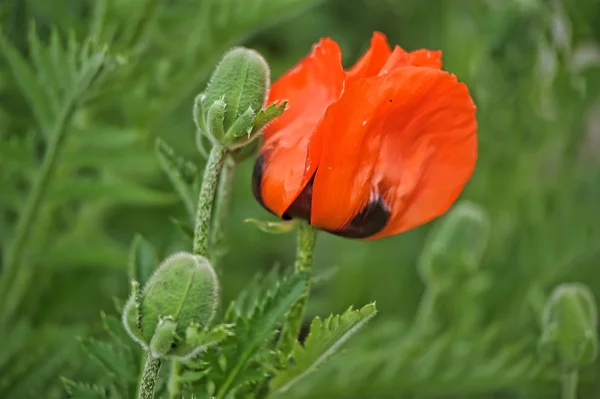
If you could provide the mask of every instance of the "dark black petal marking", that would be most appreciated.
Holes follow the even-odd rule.
[[[348,238],[366,238],[374,235],[382,230],[387,224],[391,215],[389,208],[383,199],[379,195],[370,201],[348,224],[340,230],[330,231],[330,233]]]
[[[341,229],[329,232],[336,235],[348,238],[367,238],[381,231],[387,224],[391,216],[389,208],[385,202],[380,196],[376,196],[345,226]],[[311,215],[313,187],[316,171],[315,173],[299,195],[282,216],[282,219],[287,220],[297,218],[310,221]],[[265,160],[263,154],[260,154],[255,162],[252,179],[252,191],[256,199],[263,207],[271,212],[265,205],[262,199],[261,188]]]
[[[252,183],[252,190],[253,194],[256,199],[264,208],[268,210],[265,205],[262,199],[261,188],[262,180],[264,169],[264,157],[261,152],[256,160],[253,170]]]
[[[302,191],[286,211],[283,215],[283,220],[289,220],[293,218],[299,218],[310,222],[311,215],[312,201],[312,197],[314,180],[316,173],[316,171]]]

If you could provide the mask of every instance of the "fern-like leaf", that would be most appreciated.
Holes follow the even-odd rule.
[[[73,381],[63,377],[62,381],[69,398],[74,399],[107,399],[107,390],[106,388],[95,385],[80,383]]]
[[[126,381],[136,377],[133,371],[135,370],[135,364],[133,364],[132,359],[125,358],[115,347],[112,343],[95,340],[90,338],[81,339],[81,344],[90,357],[96,361],[100,365],[101,365],[105,372],[112,376],[117,377],[122,380]]]
[[[318,317],[314,319],[311,325],[309,334],[303,347],[297,341],[291,355],[294,365],[276,374],[271,383],[271,389],[277,393],[283,393],[304,377],[315,370],[332,356],[333,356],[342,344],[369,321],[377,312],[375,304],[368,304],[358,311],[350,308],[341,315],[331,316],[323,321]]]
[[[130,248],[128,273],[130,280],[138,282],[142,288],[145,284],[145,283],[159,263],[158,256],[153,246],[140,235],[139,234],[135,236]]]
[[[176,191],[182,200],[190,220],[194,220],[195,212],[196,193],[193,188],[200,176],[198,169],[193,163],[177,156],[174,151],[167,143],[157,138],[155,147],[156,153],[164,172],[168,177]]]
[[[238,314],[235,329],[235,335],[224,341],[221,347],[226,356],[223,360],[217,360],[214,369],[220,368],[225,370],[219,379],[217,389],[216,398],[221,399],[233,393],[241,386],[255,380],[256,371],[248,367],[249,362],[260,353],[263,346],[274,334],[277,325],[306,288],[309,273],[301,272],[288,277],[275,287],[253,310],[250,315],[246,318]],[[252,374],[251,378],[246,377],[246,371]]]

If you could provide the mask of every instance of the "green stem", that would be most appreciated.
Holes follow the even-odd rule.
[[[561,399],[577,399],[578,372],[575,368],[574,370],[565,370],[563,374],[562,390],[562,394]]]
[[[11,243],[7,249],[0,278],[0,305],[4,308],[0,313],[0,326],[6,325],[19,305],[22,296],[26,289],[28,281],[32,274],[31,263],[23,261],[25,250],[47,192],[67,134],[68,123],[75,107],[74,102],[65,107],[55,123],[54,127],[50,133],[50,140],[41,165],[21,214],[20,214]]]
[[[210,258],[213,268],[218,271],[218,264],[223,253],[224,237],[224,232],[227,221],[235,177],[235,162],[231,157],[227,157],[224,161],[223,169],[219,178],[219,183],[216,196],[216,201],[210,234]]]
[[[440,296],[439,290],[427,287],[421,299],[417,312],[415,321],[413,325],[413,331],[418,334],[426,334],[434,329],[437,323],[436,314],[436,305]]]
[[[289,353],[298,337],[306,306],[310,289],[310,278],[303,294],[293,306],[288,313],[282,329],[278,345],[279,349],[285,354]],[[311,272],[313,261],[313,255],[316,238],[316,230],[306,223],[302,222],[299,225],[295,266],[295,272],[307,270]]]
[[[223,167],[225,157],[227,152],[226,148],[218,144],[214,144],[209,155],[205,168],[204,174],[198,201],[195,226],[193,252],[198,255],[203,256],[208,256],[208,250],[211,216],[220,173]],[[169,383],[169,398],[179,398],[181,392],[179,374],[181,370],[181,365],[179,361],[173,359],[172,363],[171,372]]]
[[[214,144],[211,150],[205,169],[202,185],[200,191],[196,216],[193,251],[196,255],[207,256],[208,252],[209,230],[212,211],[219,175],[221,171],[226,153],[226,148],[218,144]]]
[[[154,399],[155,389],[159,371],[162,364],[162,359],[158,358],[155,358],[149,353],[146,360],[143,373],[139,391],[138,395],[138,399]]]
[[[182,366],[180,362],[176,360],[173,360],[171,366],[171,372],[169,380],[169,399],[177,399],[181,397],[180,381],[179,377],[181,372]]]

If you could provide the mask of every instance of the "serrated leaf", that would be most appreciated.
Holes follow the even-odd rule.
[[[27,338],[28,347],[22,348],[19,352],[5,368],[0,371],[0,396],[10,398],[18,398],[29,397],[31,392],[42,392],[50,384],[54,382],[58,375],[77,352],[77,343],[74,338],[75,330],[64,328],[41,327],[41,329],[33,330]]]
[[[4,56],[7,61],[12,73],[31,106],[34,115],[43,132],[47,135],[51,127],[52,115],[52,109],[49,97],[40,83],[37,79],[34,71],[23,57],[3,35],[0,35],[0,51]]]
[[[285,110],[287,106],[287,101],[283,101],[279,104],[273,103],[266,108],[262,110],[254,117],[252,133],[258,132],[266,126],[270,122],[276,118],[282,115]]]
[[[130,337],[127,333],[124,327],[121,319],[111,315],[107,315],[105,312],[101,312],[102,323],[105,330],[111,338],[112,341],[117,344],[125,351],[130,352],[138,352],[139,345],[133,342]]]
[[[261,231],[272,234],[282,234],[291,232],[295,227],[297,223],[295,218],[289,221],[263,221],[255,219],[245,219],[244,222],[252,224],[259,228]]]
[[[234,302],[234,307],[236,314],[245,317],[249,317],[252,312],[258,305],[259,301],[263,299],[264,293],[270,291],[275,288],[280,277],[280,270],[279,265],[275,264],[265,275],[260,274],[256,274],[252,280],[246,284],[244,290],[239,293]]]
[[[375,304],[369,304],[358,310],[349,309],[341,315],[331,316],[323,321],[317,316],[311,324],[310,331],[303,348],[297,341],[291,354],[294,365],[276,374],[271,383],[271,388],[274,392],[283,393],[304,377],[312,372],[334,355],[341,345],[351,336],[367,323],[377,312]]]
[[[95,385],[77,382],[71,380],[63,377],[61,377],[64,386],[69,398],[76,399],[107,399],[106,388]]]
[[[92,338],[81,339],[82,346],[88,355],[104,368],[104,370],[112,376],[118,377],[120,381],[126,382],[136,377],[132,374],[133,370],[128,360],[124,358],[115,348],[112,344],[92,339]]]
[[[178,347],[170,351],[169,356],[190,358],[200,352],[204,351],[208,348],[217,345],[227,338],[234,335],[232,329],[233,325],[222,324],[217,326],[200,330],[198,325],[189,327],[186,332],[184,341],[180,343]]]
[[[210,373],[211,369],[209,367],[208,369],[202,370],[201,371],[195,370],[186,370],[180,374],[178,379],[181,383],[185,384],[186,383],[191,383],[199,381]]]
[[[287,312],[303,293],[307,285],[309,273],[304,271],[296,273],[282,281],[253,311],[248,319],[239,320],[240,324],[236,325],[235,338],[238,344],[236,352],[229,361],[232,363],[223,383],[219,388],[216,398],[222,398],[236,388],[241,383],[246,381],[243,373],[250,359],[261,349],[263,344],[274,335],[276,325],[282,320]]]
[[[131,245],[129,255],[128,273],[130,280],[136,281],[143,287],[159,263],[158,255],[154,247],[139,234],[136,234]]]
[[[195,212],[195,204],[194,191],[190,185],[200,176],[198,170],[195,165],[181,157],[178,157],[173,149],[164,141],[158,138],[155,145],[155,152],[159,160],[161,167],[171,182],[175,190],[180,197],[191,220],[193,220]]]

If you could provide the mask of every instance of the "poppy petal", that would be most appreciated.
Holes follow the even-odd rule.
[[[372,37],[370,47],[364,55],[355,63],[353,67],[348,70],[346,80],[346,86],[347,88],[355,84],[360,79],[377,75],[391,54],[392,52],[385,35],[380,32],[375,32]]]
[[[434,50],[420,49],[409,53],[397,45],[388,59],[381,69],[379,75],[386,74],[396,70],[398,68],[410,66],[427,67],[437,69],[441,69],[442,65],[442,51],[438,50]]]
[[[380,70],[378,75],[382,75],[387,74],[397,69],[397,68],[410,66],[410,58],[408,53],[403,49],[399,46],[396,46],[390,56]]]
[[[319,129],[323,138],[323,149],[313,185],[311,223],[315,226],[342,235],[363,238],[376,238],[399,233],[427,222],[445,212],[456,199],[473,171],[477,155],[475,106],[465,85],[458,82],[454,75],[432,68],[404,67],[387,74],[362,80],[344,94],[339,101],[330,106]],[[380,221],[374,226],[367,213]]]
[[[289,105],[284,113],[265,128],[264,133],[265,140],[261,150],[260,165],[257,161],[254,173],[253,191],[258,200],[269,210],[281,217],[307,184],[316,167],[316,163],[311,161],[319,156],[319,151],[308,151],[309,143],[314,140],[313,133],[328,106],[339,98],[343,90],[345,74],[342,67],[340,48],[332,39],[322,39],[313,49],[310,55],[276,81],[270,90],[269,103],[287,100]]]
[[[336,42],[329,38],[325,38],[312,47],[312,52],[291,69],[277,79],[270,89],[267,104],[287,100],[288,102],[285,112],[266,127],[263,133],[266,141],[275,134],[295,134],[294,129],[285,129],[292,124],[306,122],[314,125],[323,114],[327,106],[339,98],[344,86],[345,75],[341,62],[341,51]]]
[[[441,69],[442,65],[442,50],[434,50],[420,49],[409,53],[409,62],[411,66],[428,67],[430,68]]]

